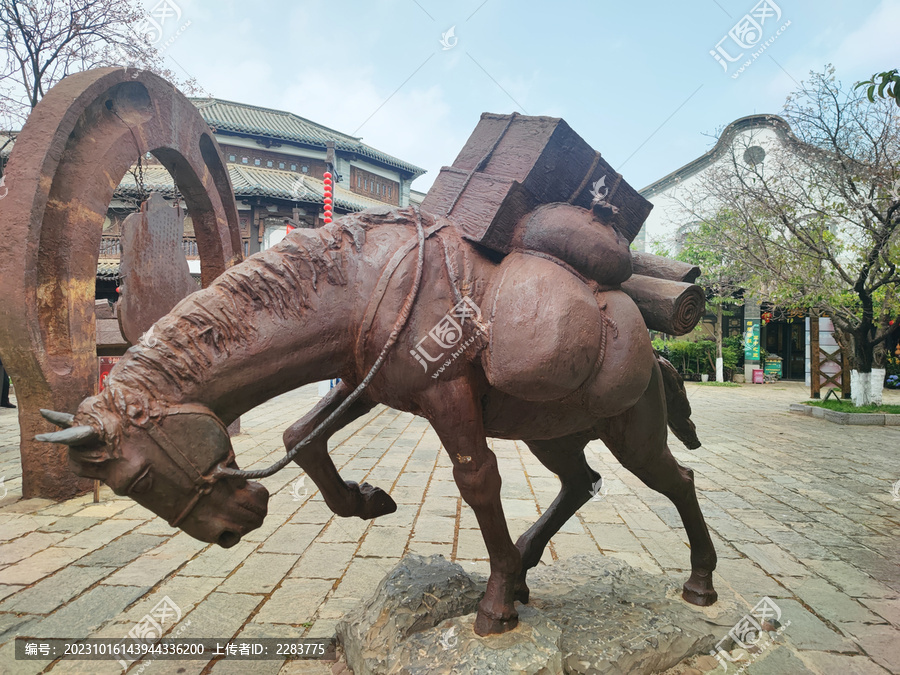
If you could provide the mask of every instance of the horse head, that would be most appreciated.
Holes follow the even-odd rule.
[[[76,415],[42,410],[42,416],[64,429],[36,436],[36,440],[68,445],[71,468],[80,476],[102,480],[117,494],[129,497],[195,538],[227,548],[239,542],[241,537],[261,525],[267,512],[268,491],[260,484],[222,473],[223,468],[237,468],[229,436],[223,423],[205,406],[198,404],[180,404],[169,407],[163,415],[138,422],[109,410],[97,396],[83,401]]]

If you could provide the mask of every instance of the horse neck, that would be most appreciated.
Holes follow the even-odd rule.
[[[302,230],[280,244],[223,273],[213,284],[187,298],[155,325],[140,345],[130,348],[128,361],[111,376],[108,384],[129,396],[140,395],[136,403],[149,412],[167,403],[198,402],[207,406],[227,422],[272,397],[311,382],[332,378],[345,371],[352,358],[356,332],[354,324],[364,295],[355,282],[362,257],[351,236],[339,228]]]

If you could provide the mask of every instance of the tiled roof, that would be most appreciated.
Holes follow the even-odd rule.
[[[115,279],[118,277],[120,264],[118,260],[114,262],[99,262],[97,268],[97,276],[106,279]]]
[[[106,280],[118,280],[120,271],[121,262],[118,260],[112,262],[108,261],[104,262],[99,262],[97,268],[97,277]],[[200,274],[191,272],[190,276],[199,282],[201,278]]]
[[[324,204],[324,185],[322,181],[310,176],[287,171],[257,167],[252,167],[227,163],[236,199],[258,196],[318,204]],[[146,192],[155,191],[168,196],[174,196],[174,184],[171,176],[165,168],[160,165],[152,164],[143,168],[143,184]],[[354,212],[377,206],[384,206],[384,203],[351,192],[338,185],[334,185],[334,204],[336,208]],[[116,192],[117,197],[132,197],[138,194],[134,177],[131,173],[126,173]]]
[[[213,129],[276,139],[292,141],[325,149],[326,141],[335,141],[335,149],[357,154],[412,174],[413,179],[424,174],[426,170],[362,143],[359,138],[342,133],[288,112],[275,110],[212,98],[191,98],[192,101],[206,121]],[[10,136],[19,132],[0,131],[0,146],[4,145]],[[15,143],[10,143],[0,151],[0,156],[8,157]]]
[[[326,127],[291,113],[213,98],[190,98],[205,120],[214,130],[231,132],[292,141],[324,148],[326,141],[334,141],[336,150],[352,152],[413,174],[414,178],[425,173],[424,169],[373,148],[354,137]]]

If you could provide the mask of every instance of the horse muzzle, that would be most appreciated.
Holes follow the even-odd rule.
[[[238,543],[243,536],[261,526],[267,514],[267,507],[269,495],[268,490],[260,484],[255,482],[247,482],[245,486],[234,490],[225,513],[224,521],[233,527],[224,526],[216,537],[215,542],[224,548],[228,548]]]

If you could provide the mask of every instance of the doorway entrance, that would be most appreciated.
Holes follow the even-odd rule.
[[[782,360],[782,379],[793,380],[804,380],[806,373],[806,347],[805,322],[803,317],[790,317],[783,320],[771,321],[763,327],[764,334],[762,342],[765,350],[771,354],[778,355]]]

